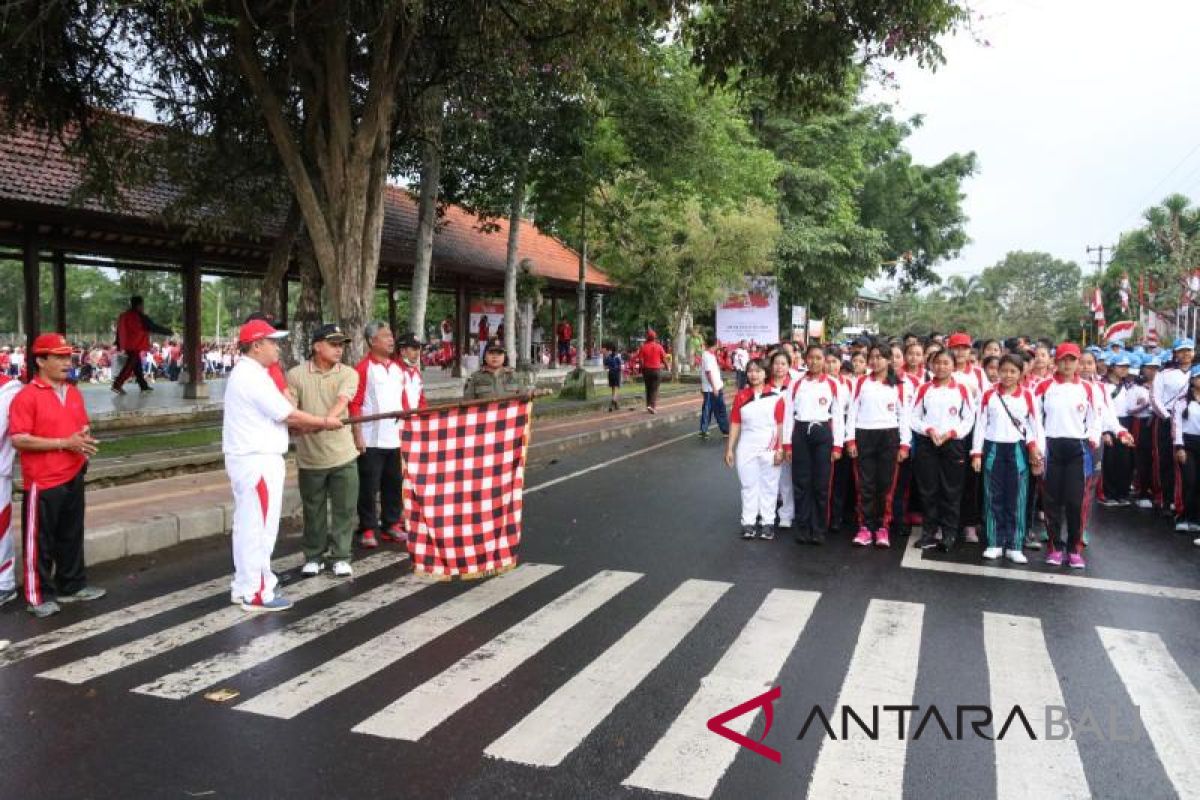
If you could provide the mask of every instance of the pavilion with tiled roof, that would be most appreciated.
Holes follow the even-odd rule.
[[[74,264],[183,273],[185,352],[190,360],[199,349],[200,292],[201,275],[249,277],[264,275],[279,222],[271,223],[260,235],[234,234],[218,239],[166,221],[162,213],[177,196],[177,188],[161,181],[123,192],[121,208],[112,208],[95,199],[74,197],[84,175],[82,161],[67,153],[60,138],[21,127],[0,131],[0,257],[19,259],[25,264],[25,318],[30,332],[39,330],[39,272],[44,262],[53,269],[55,330],[66,333],[66,265]],[[434,290],[455,292],[460,341],[466,341],[469,294],[492,294],[503,289],[509,220],[482,220],[459,206],[450,206],[439,220],[434,237],[431,282]],[[394,325],[395,289],[410,285],[414,262],[418,204],[404,189],[392,186],[387,191],[379,274],[380,287],[387,287]],[[539,230],[533,223],[523,219],[517,259],[530,261],[533,273],[543,279],[552,300],[575,291],[580,279],[581,255],[560,240]],[[584,272],[589,294],[614,289],[613,280],[589,262]],[[189,375],[202,375],[202,369],[189,369]],[[294,265],[288,277],[298,277]]]

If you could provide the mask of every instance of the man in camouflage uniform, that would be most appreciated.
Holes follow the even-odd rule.
[[[517,395],[521,391],[517,377],[512,368],[504,366],[505,350],[498,342],[487,345],[484,357],[484,365],[467,380],[464,392],[464,399],[495,399]]]

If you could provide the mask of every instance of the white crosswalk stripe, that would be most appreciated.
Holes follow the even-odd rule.
[[[1200,798],[1200,694],[1170,654],[1159,636],[1153,633],[1100,627],[1096,630],[1134,704],[1139,707],[1141,718],[1160,761],[1180,798]]]
[[[1005,800],[1039,796],[1061,798],[1091,798],[1076,741],[1070,738],[1050,740],[1041,737],[1045,728],[1046,706],[1065,706],[1058,678],[1048,650],[1040,621],[1035,618],[984,612],[983,616],[985,648],[989,674],[992,708],[1004,712],[1019,704],[1039,738],[1035,741],[1022,734],[1009,735],[995,742],[998,799]]]
[[[77,684],[91,680],[175,649],[236,625],[250,618],[250,614],[237,606],[227,605],[222,609],[126,644],[74,662],[40,673],[39,677]],[[284,595],[295,602],[344,585],[342,581],[323,577],[299,582],[282,590]],[[389,553],[376,554],[356,563],[356,574],[361,577],[386,567],[393,566],[407,558],[407,554]]]
[[[395,627],[381,635],[237,706],[236,710],[289,719],[377,673],[451,629],[483,613],[497,604],[560,569],[554,565],[527,564],[487,581]]]
[[[688,579],[616,643],[553,694],[537,708],[486,749],[485,753],[490,756],[537,766],[555,766],[574,750],[610,713],[680,642],[731,586],[727,583]]]
[[[818,593],[777,589],[769,594],[709,675],[701,681],[699,688],[677,719],[633,773],[624,781],[624,785],[697,797],[709,797],[740,750],[738,744],[709,732],[705,723],[710,717],[768,691],[803,631],[819,597]],[[729,722],[728,727],[744,735],[758,714],[746,714]]]
[[[852,707],[860,716],[869,715],[871,707],[887,705],[911,705],[916,682],[923,621],[924,605],[880,600],[871,600],[837,703],[838,708]],[[808,792],[810,800],[830,798],[902,798],[907,740],[881,736],[876,740],[869,739],[863,731],[851,725],[848,738],[823,740]]]
[[[382,737],[416,741],[457,711],[464,707],[515,669],[642,577],[640,573],[603,571],[584,582],[466,656],[454,665],[356,726],[353,731]]]
[[[391,583],[385,584],[316,614],[308,616],[284,628],[256,638],[232,653],[221,654],[132,689],[138,693],[169,699],[181,699],[223,680],[259,665],[377,610],[381,609],[434,584],[426,577],[408,574]]]
[[[14,643],[0,655],[0,667],[20,661],[165,613],[218,594],[228,595],[232,576],[225,576],[92,617],[56,630]],[[272,567],[277,573],[300,566],[304,561],[303,554],[293,554],[273,561]]]

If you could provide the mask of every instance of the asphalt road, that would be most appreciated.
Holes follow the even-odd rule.
[[[600,445],[530,470],[521,567],[499,578],[452,585],[411,581],[399,551],[369,557],[351,584],[289,575],[288,594],[303,597],[289,613],[246,617],[227,600],[228,543],[202,542],[92,570],[92,581],[110,589],[109,598],[40,622],[9,605],[0,616],[0,636],[14,643],[0,658],[0,798],[616,797],[685,796],[740,798],[848,797],[973,798],[1200,796],[1200,547],[1134,509],[1097,510],[1087,572],[1071,576],[1038,563],[978,575],[978,547],[966,544],[953,556],[853,548],[845,535],[823,547],[737,539],[737,481],[720,461],[721,441],[698,441],[688,424]],[[726,723],[778,754],[778,763],[706,730],[708,718],[778,687],[767,736],[762,712]],[[955,740],[956,706],[991,706],[998,721],[980,730],[991,737],[1016,705],[1029,720],[1037,741],[1016,723],[999,742],[971,732]],[[841,707],[849,706],[869,725],[873,706],[910,706],[906,738],[897,736],[897,711],[880,711],[879,738],[841,741]],[[1081,729],[1074,740],[1045,740],[1044,707],[1061,705]],[[815,724],[798,737],[815,705],[828,714],[837,742]],[[224,703],[204,698],[216,687],[239,693]],[[949,740],[929,715],[933,706],[947,721]],[[296,552],[295,536],[282,541],[278,556]],[[913,719],[931,719],[917,739]]]

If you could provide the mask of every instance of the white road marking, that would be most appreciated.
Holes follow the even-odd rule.
[[[835,708],[849,707],[870,724],[872,707],[888,705],[911,705],[917,675],[924,607],[920,604],[871,599]],[[902,798],[908,741],[882,731],[878,740],[872,740],[851,722],[847,738],[835,740],[825,738],[822,742],[807,795],[810,800],[824,800],[828,798]],[[840,735],[840,712],[836,719],[830,713],[830,721]]]
[[[535,486],[524,489],[524,494],[531,494],[558,484],[630,459],[696,436],[695,431],[659,443],[591,466],[566,475],[542,483]]]
[[[78,684],[94,679],[185,645],[250,619],[253,615],[237,606],[227,605],[221,609],[86,658],[40,673],[38,677]],[[343,585],[343,581],[325,577],[320,577],[301,581],[287,587],[283,593],[289,600],[298,601]],[[356,574],[361,577],[408,559],[407,553],[386,552],[374,555],[355,563]]]
[[[1141,719],[1162,765],[1180,798],[1200,798],[1200,694],[1170,654],[1158,634],[1098,627],[1097,632],[1133,702],[1140,710]]]
[[[374,675],[457,626],[466,622],[560,569],[560,566],[528,563],[484,582],[320,665],[235,707],[238,710],[286,719],[291,719],[304,711]]]
[[[135,688],[132,692],[169,699],[181,699],[290,651],[325,634],[435,584],[427,578],[409,574],[398,579],[299,620],[282,629],[257,637],[233,652],[220,654]]]
[[[453,665],[354,727],[352,731],[387,738],[416,741],[506,677],[514,670],[642,577],[640,573],[605,570],[588,579],[464,657]]]
[[[161,596],[95,616],[50,632],[17,642],[0,655],[0,666],[4,666],[105,633],[210,597],[215,594],[229,595],[231,576],[227,575]],[[303,554],[294,554],[273,561],[272,568],[279,573],[301,565],[304,561]]]
[[[1063,573],[1047,573],[1034,571],[1029,569],[1000,567],[966,564],[923,558],[921,551],[911,547],[906,547],[901,566],[908,568],[976,576],[990,577],[1108,591],[1128,593],[1160,598],[1194,601],[1200,601],[1200,590],[1116,580],[1096,578]]]
[[[701,681],[698,689],[682,712],[623,785],[702,798],[709,797],[741,748],[735,743],[708,730],[707,721],[716,715],[768,691],[796,644],[820,596],[814,592],[777,589],[772,590],[712,671]],[[760,713],[745,714],[726,723],[727,727],[745,735]]]
[[[1069,739],[1045,739],[1047,706],[1066,706],[1057,674],[1047,648],[1040,620],[1036,618],[983,612],[983,631],[991,694],[991,709],[1005,717],[1014,706],[1020,706],[1038,738],[1032,741],[1018,719],[1014,720],[1005,737],[994,742],[998,800],[1020,800],[1031,797],[1077,798],[1084,800],[1091,797],[1076,741]],[[1005,719],[993,719],[994,735],[998,735]]]
[[[484,751],[489,756],[537,766],[556,766],[573,751],[652,670],[675,648],[732,585],[727,583],[692,579],[684,582],[624,636]]]

